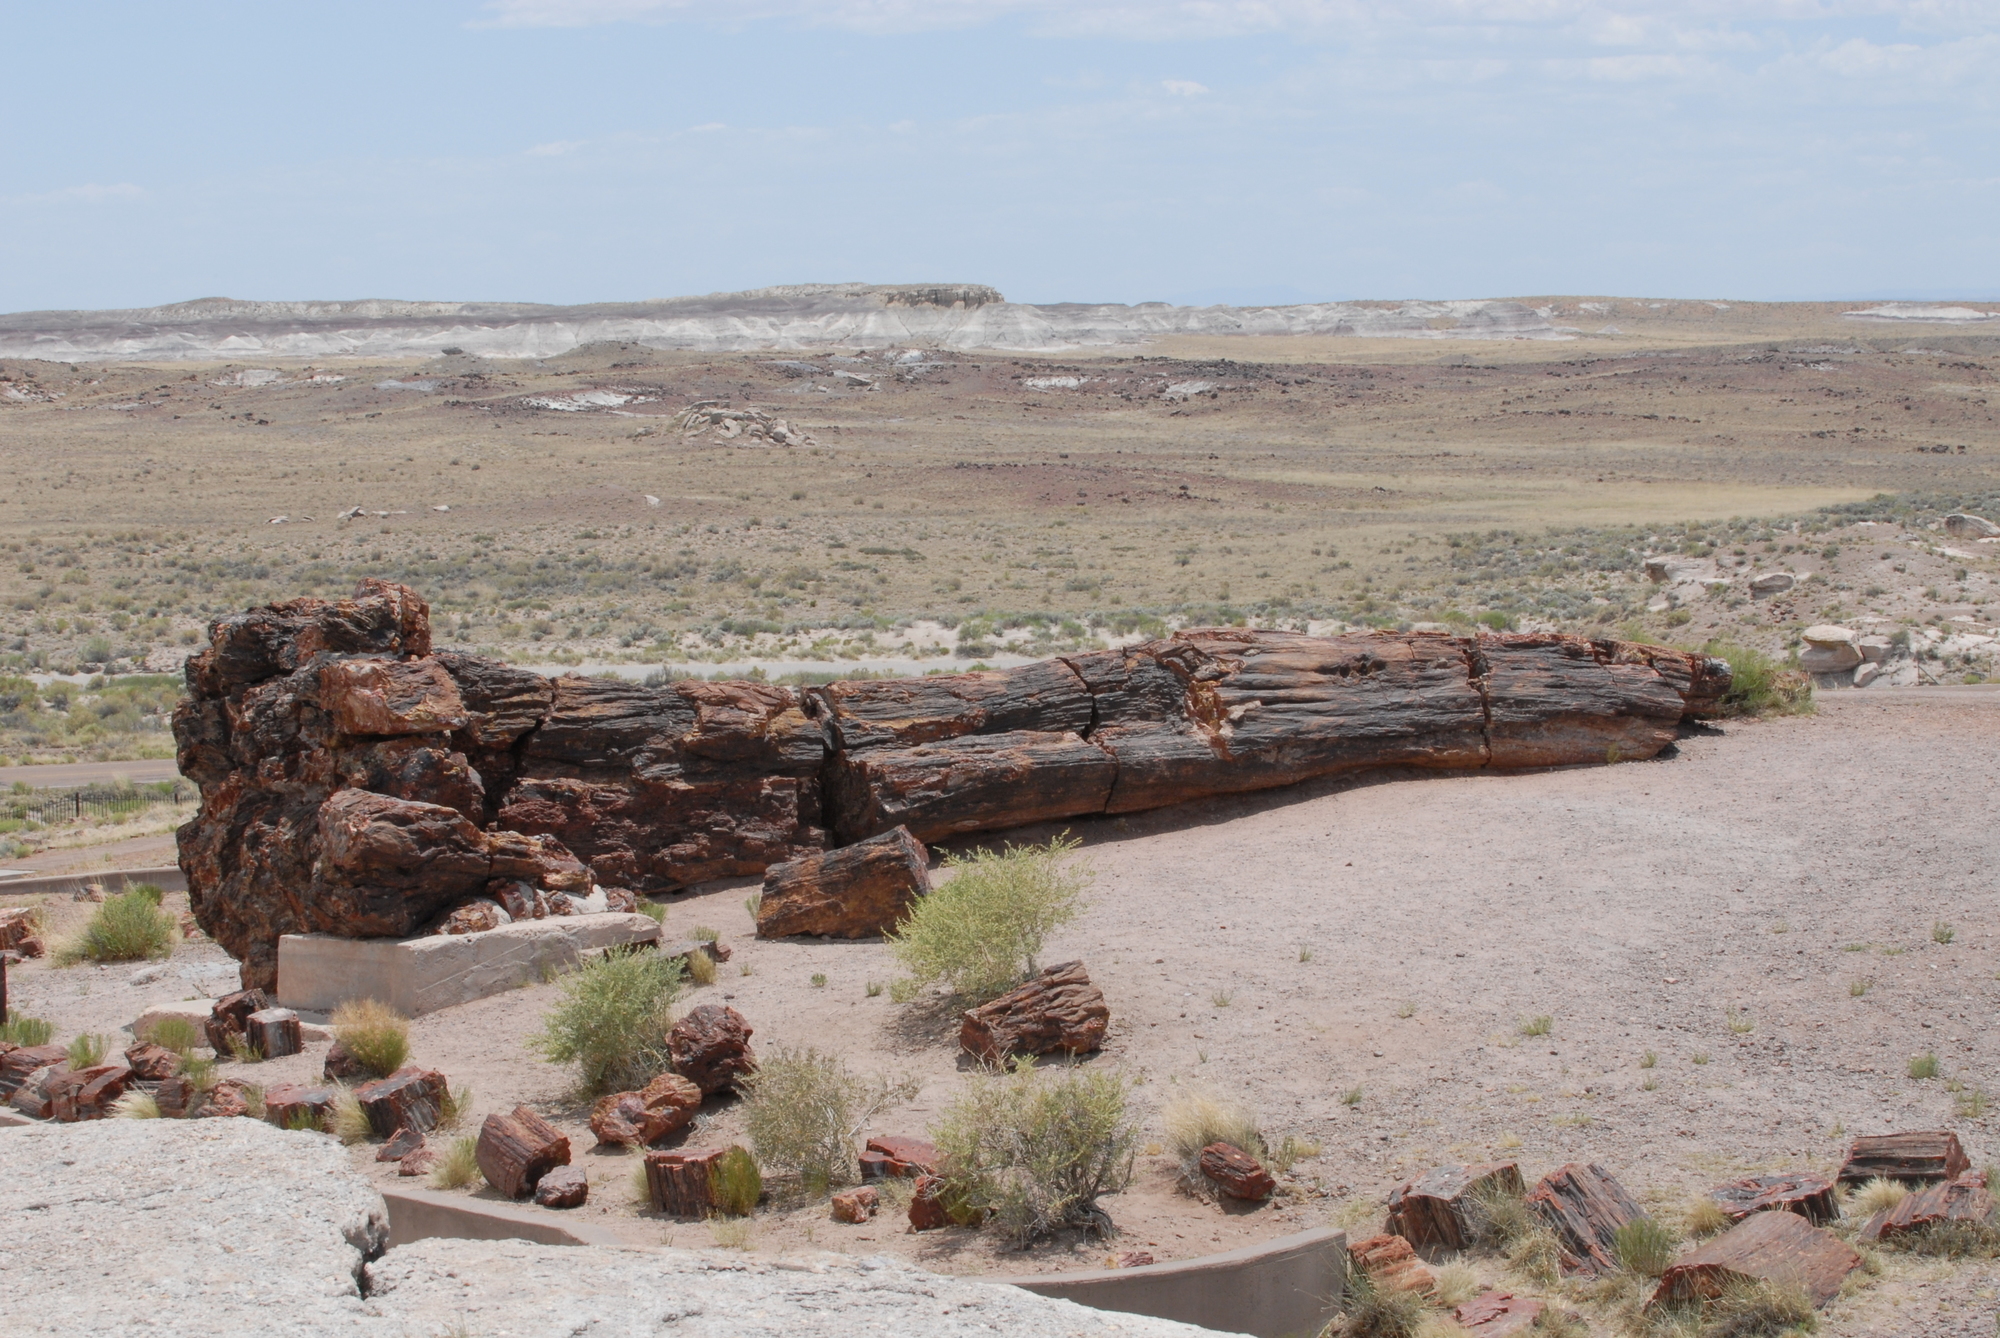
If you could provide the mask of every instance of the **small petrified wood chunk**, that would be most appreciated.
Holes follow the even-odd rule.
[[[0,1099],[11,1099],[31,1074],[44,1067],[60,1063],[67,1065],[68,1052],[66,1047],[54,1045],[15,1048],[0,1056]]]
[[[285,1083],[272,1086],[264,1093],[265,1119],[271,1124],[288,1129],[320,1129],[334,1108],[336,1093],[332,1087],[306,1087],[300,1084]]]
[[[724,1005],[706,1003],[691,1010],[668,1031],[668,1052],[675,1071],[709,1095],[734,1087],[740,1078],[756,1070],[756,1059],[748,1041],[754,1031],[740,1013]]]
[[[53,1114],[53,1093],[55,1086],[70,1069],[65,1050],[63,1057],[33,1070],[18,1084],[10,1099],[10,1103],[15,1110],[37,1119],[50,1119]]]
[[[879,1192],[871,1186],[863,1186],[833,1194],[831,1201],[831,1216],[834,1221],[851,1224],[863,1223],[872,1218],[878,1209],[880,1199]]]
[[[302,1053],[303,1045],[301,1022],[296,1012],[288,1008],[274,1007],[256,1011],[246,1018],[244,1031],[248,1044],[267,1060]]]
[[[131,1078],[131,1068],[122,1061],[64,1073],[50,1085],[51,1116],[59,1122],[68,1123],[107,1118],[111,1113],[111,1105],[124,1093]]]
[[[1837,1294],[1844,1277],[1862,1262],[1861,1257],[1833,1234],[1808,1223],[1803,1216],[1789,1212],[1759,1212],[1723,1234],[1708,1241],[1669,1267],[1650,1301],[1653,1305],[1713,1300],[1732,1284],[1766,1281],[1801,1287],[1817,1306],[1823,1306]]]
[[[398,1175],[402,1177],[414,1177],[428,1174],[435,1169],[440,1159],[439,1154],[426,1143],[407,1154],[397,1162]]]
[[[964,1051],[994,1064],[1011,1054],[1087,1053],[1100,1048],[1110,1016],[1101,991],[1091,983],[1081,961],[1051,965],[1025,984],[964,1014],[960,1038]]]
[[[377,1162],[399,1162],[427,1145],[424,1133],[405,1128],[396,1132],[377,1152],[375,1158]],[[267,1093],[267,1105],[270,1100]]]
[[[1483,1231],[1484,1201],[1490,1198],[1524,1196],[1525,1187],[1516,1162],[1469,1165],[1443,1165],[1393,1190],[1388,1199],[1388,1228],[1420,1248],[1467,1249],[1477,1241]]]
[[[0,909],[0,949],[18,952],[22,958],[41,957],[45,950],[42,940],[36,932],[36,910],[28,907]]]
[[[491,1186],[510,1199],[526,1197],[548,1171],[570,1163],[570,1145],[566,1136],[527,1107],[518,1105],[510,1115],[490,1114],[483,1123],[477,1142],[476,1158],[480,1171]]]
[[[125,1062],[132,1068],[134,1080],[157,1082],[171,1076],[179,1069],[180,1057],[175,1052],[157,1044],[143,1042],[127,1049],[124,1053]]]
[[[889,1177],[913,1178],[926,1174],[937,1174],[942,1156],[936,1145],[928,1141],[904,1136],[887,1135],[872,1137],[867,1140],[862,1160],[863,1179],[877,1179]]]
[[[853,938],[882,934],[904,919],[913,903],[931,890],[926,849],[906,828],[900,827],[840,849],[812,853],[772,867],[766,872],[757,911],[757,935],[764,938],[806,934]]]
[[[913,1230],[918,1232],[951,1226],[952,1219],[941,1198],[945,1183],[941,1177],[931,1174],[919,1175],[915,1183],[908,1209],[908,1219]]]
[[[1854,1184],[1878,1177],[1906,1181],[1935,1181],[1956,1179],[1972,1168],[1956,1134],[1950,1131],[1924,1131],[1860,1137],[1854,1140],[1836,1180],[1842,1184]]]
[[[1224,1195],[1245,1201],[1262,1201],[1275,1190],[1275,1181],[1258,1160],[1239,1148],[1225,1142],[1216,1142],[1202,1149],[1198,1157],[1198,1170]]]
[[[1480,1292],[1474,1299],[1455,1308],[1453,1317],[1459,1326],[1479,1338],[1511,1338],[1532,1333],[1547,1304],[1543,1301],[1496,1290]]]
[[[1895,1207],[1876,1214],[1861,1229],[1858,1239],[1869,1242],[1893,1239],[1945,1221],[1988,1222],[1994,1214],[1995,1205],[1983,1172],[1968,1172],[1952,1180],[1935,1184],[1906,1196]]]
[[[198,1103],[200,1095],[190,1079],[177,1075],[161,1080],[154,1090],[154,1098],[163,1118],[185,1118],[190,1112],[190,1108]]]
[[[329,1082],[345,1082],[369,1076],[369,1071],[337,1038],[329,1048],[324,1059],[322,1069],[324,1079]]]
[[[1619,1266],[1616,1251],[1617,1229],[1646,1215],[1643,1209],[1607,1170],[1598,1165],[1571,1163],[1542,1178],[1526,1200],[1557,1238],[1564,1273],[1598,1275],[1614,1272]]]
[[[1833,1183],[1820,1176],[1804,1173],[1783,1173],[1742,1178],[1711,1189],[1710,1196],[1733,1222],[1738,1222],[1758,1211],[1781,1210],[1798,1213],[1814,1225],[1825,1225],[1840,1215]]]
[[[245,1035],[249,1016],[272,1006],[269,998],[262,989],[247,989],[223,996],[215,1001],[204,1027],[209,1046],[219,1056],[227,1057],[233,1053],[232,1038],[241,1039]]]
[[[654,1078],[643,1091],[614,1093],[596,1101],[588,1123],[601,1145],[642,1145],[654,1143],[690,1123],[699,1109],[704,1095],[692,1081],[671,1073]]]
[[[1356,1241],[1348,1247],[1351,1263],[1368,1275],[1378,1288],[1395,1291],[1409,1291],[1428,1294],[1434,1289],[1435,1279],[1431,1271],[1417,1256],[1411,1243],[1399,1235],[1383,1234]]]
[[[588,1198],[588,1184],[585,1172],[579,1168],[567,1165],[554,1168],[544,1174],[536,1184],[534,1195],[537,1205],[557,1209],[569,1209],[582,1206]]]
[[[699,1218],[707,1216],[713,1206],[710,1185],[710,1171],[725,1153],[726,1148],[683,1152],[651,1152],[646,1154],[644,1165],[651,1204],[654,1210],[683,1218]]]
[[[357,1086],[354,1092],[376,1136],[386,1138],[404,1128],[425,1132],[437,1126],[448,1094],[447,1080],[441,1072],[407,1064],[388,1077]]]
[[[201,1096],[191,1113],[191,1118],[221,1118],[248,1117],[250,1113],[250,1085],[242,1080],[231,1078],[221,1080]]]

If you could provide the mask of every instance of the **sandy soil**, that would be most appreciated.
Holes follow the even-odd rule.
[[[1442,1159],[1518,1158],[1530,1179],[1570,1159],[1602,1162],[1663,1212],[1724,1177],[1783,1167],[1831,1168],[1854,1133],[1954,1127],[1978,1164],[2000,1154],[1988,1117],[1961,1118],[1948,1083],[1990,1084],[2000,1046],[1987,1023],[1999,994],[1993,873],[2000,856],[1992,741],[2000,727],[2000,691],[1961,689],[1828,695],[1818,716],[1694,730],[1667,758],[1624,766],[1517,775],[1384,775],[1075,826],[1098,877],[1092,909],[1048,947],[1049,960],[1082,957],[1115,1011],[1104,1063],[1136,1076],[1150,1118],[1183,1086],[1208,1082],[1255,1105],[1269,1137],[1297,1134],[1322,1144],[1274,1205],[1226,1212],[1176,1191],[1165,1157],[1142,1156],[1137,1185],[1106,1203],[1121,1232],[1113,1243],[1063,1239],[1021,1256],[969,1230],[910,1236],[891,1218],[858,1229],[828,1223],[822,1205],[759,1215],[753,1248],[889,1252],[957,1273],[1092,1267],[1111,1248],[1146,1248],[1162,1259],[1199,1255],[1327,1222],[1373,1230],[1387,1189]],[[737,952],[717,984],[692,997],[726,1000],[751,1019],[759,1044],[837,1048],[857,1070],[920,1079],[916,1100],[883,1113],[871,1131],[920,1134],[965,1080],[946,1016],[865,993],[894,970],[881,944],[753,941],[740,881],[675,898],[668,931],[717,927]],[[585,1214],[639,1242],[709,1245],[707,1228],[654,1221],[630,1205],[628,1154],[596,1151],[562,1074],[522,1049],[557,988],[541,985],[417,1020],[414,1055],[476,1089],[473,1119],[525,1100],[569,1129],[598,1188]],[[1827,1333],[1988,1333],[2000,1270],[1887,1257],[1883,1279],[1833,1309]],[[128,1024],[142,1002],[210,989],[227,962],[211,945],[187,946],[156,985],[126,985],[133,968],[21,969],[15,977],[17,1007],[56,1020],[59,1036]],[[322,1046],[246,1074],[266,1082],[316,1075]],[[713,1105],[692,1140],[705,1145],[740,1137],[740,1116]],[[1941,1080],[1908,1080],[1908,1058],[1931,1050],[1944,1062]],[[1547,1036],[1522,1037],[1519,1021],[1551,1016]]]

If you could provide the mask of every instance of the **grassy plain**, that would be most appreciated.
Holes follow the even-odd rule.
[[[1618,628],[1691,642],[1723,634],[1785,654],[1806,621],[1864,615],[1896,623],[2000,616],[1993,545],[1957,548],[1929,528],[1947,508],[1996,506],[2000,337],[1853,321],[1838,306],[1535,299],[1584,333],[1569,341],[1207,338],[1057,356],[689,354],[605,344],[530,363],[448,356],[421,363],[0,364],[0,426],[10,483],[0,503],[0,673],[171,670],[211,616],[268,600],[344,592],[363,574],[410,582],[432,600],[441,641],[536,664],[813,667],[1036,654],[1190,622],[1252,619],[1266,625],[1487,621]],[[0,752],[44,759],[119,755],[165,725],[156,703],[87,693],[61,707],[7,687]],[[1649,613],[1643,556],[1667,551],[1797,575],[1799,592],[1773,605],[1733,591]],[[691,404],[781,418],[810,445],[681,426]],[[76,711],[130,712],[144,719],[78,729]]]

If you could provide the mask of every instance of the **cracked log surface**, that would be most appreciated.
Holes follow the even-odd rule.
[[[241,962],[245,987],[272,987],[282,933],[400,936],[423,931],[475,896],[518,906],[599,884],[653,892],[748,873],[905,826],[919,841],[1066,818],[1130,812],[1374,767],[1517,768],[1632,760],[1656,755],[1686,718],[1713,711],[1730,682],[1722,662],[1670,648],[1566,636],[1362,632],[1330,637],[1236,628],[1191,629],[1151,642],[991,672],[838,683],[807,690],[754,682],[644,684],[567,676],[551,679],[458,652],[431,653],[428,605],[408,588],[369,579],[348,600],[301,599],[220,619],[187,670],[190,692],[173,719],[180,769],[202,788],[202,808],[177,836],[197,922]]]

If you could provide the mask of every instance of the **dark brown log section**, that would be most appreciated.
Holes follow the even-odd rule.
[[[1970,1170],[1970,1160],[1952,1131],[1923,1131],[1859,1137],[1852,1144],[1836,1180],[1843,1184],[1855,1184],[1877,1177],[1917,1182],[1955,1179]]]
[[[511,1199],[527,1197],[547,1171],[570,1162],[570,1146],[566,1136],[525,1106],[518,1106],[510,1115],[490,1114],[483,1123],[476,1145],[476,1160],[482,1174],[493,1188]]]
[[[1710,1196],[1732,1221],[1740,1221],[1756,1212],[1778,1210],[1795,1212],[1815,1225],[1825,1225],[1840,1215],[1833,1182],[1807,1172],[1750,1177],[1730,1182],[1710,1191]]]
[[[1388,1230],[1407,1239],[1418,1248],[1467,1249],[1477,1242],[1484,1228],[1485,1198],[1522,1197],[1526,1190],[1516,1162],[1487,1164],[1440,1166],[1392,1191],[1388,1200]]]
[[[1617,1229],[1646,1215],[1643,1209],[1601,1165],[1571,1163],[1544,1177],[1527,1197],[1527,1202],[1557,1238],[1564,1273],[1598,1275],[1614,1272],[1619,1266],[1616,1251]]]
[[[1077,733],[1011,733],[971,736],[905,748],[877,748],[842,755],[835,763],[828,797],[838,836],[852,842],[902,825],[925,843],[962,833],[1003,828],[1106,811],[1119,768],[1114,756]]]
[[[756,913],[757,936],[767,938],[806,934],[853,938],[885,933],[905,917],[914,901],[931,890],[926,849],[907,829],[901,827],[841,849],[815,853],[771,867],[766,873]]]
[[[1081,961],[1052,965],[1019,987],[963,1014],[960,1039],[964,1051],[993,1064],[1013,1055],[1078,1054],[1099,1050],[1108,1025],[1109,1010],[1100,989],[1091,983]]]
[[[1871,1217],[1858,1234],[1858,1239],[1868,1242],[1891,1239],[1948,1221],[1987,1223],[1993,1218],[1995,1205],[1982,1172],[1968,1172],[1952,1180],[1936,1184],[1906,1196],[1894,1207]]]
[[[409,1065],[382,1079],[358,1086],[354,1092],[376,1136],[386,1138],[405,1128],[423,1133],[437,1126],[447,1095],[447,1084],[443,1073]]]
[[[683,1218],[701,1218],[708,1215],[713,1205],[710,1187],[711,1170],[724,1154],[726,1148],[692,1152],[654,1152],[646,1154],[644,1165],[650,1200],[654,1210]]]
[[[1765,1281],[1801,1287],[1817,1306],[1823,1306],[1837,1294],[1846,1275],[1863,1262],[1858,1254],[1829,1232],[1813,1226],[1801,1216],[1790,1212],[1759,1212],[1725,1233],[1707,1242],[1668,1268],[1652,1298],[1652,1305],[1715,1300],[1732,1284]]]
[[[1508,769],[1651,757],[1672,741],[1685,709],[1681,695],[1650,666],[1619,663],[1596,642],[1551,634],[1547,635],[1504,635],[1480,639],[1476,653],[1488,715],[1489,765]]]

